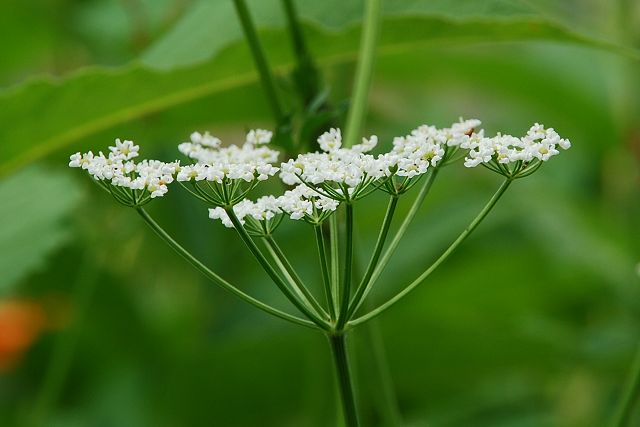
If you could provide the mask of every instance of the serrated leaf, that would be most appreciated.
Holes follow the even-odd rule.
[[[166,110],[231,89],[254,83],[257,79],[252,60],[244,44],[239,42],[228,47],[206,62],[165,72],[136,63],[120,69],[90,68],[60,80],[38,79],[6,91],[0,94],[0,159],[0,175],[44,156],[49,153],[101,131],[136,120],[153,113]],[[595,47],[614,49],[638,59],[638,52],[626,50],[580,36],[554,23],[534,18],[501,19],[469,18],[455,20],[442,16],[407,16],[387,18],[383,24],[378,51],[380,55],[412,52],[423,46],[495,41],[547,40],[570,42]],[[337,33],[307,26],[306,31],[311,49],[320,64],[330,65],[353,60],[357,53],[359,41],[359,28],[357,24]],[[277,73],[288,71],[293,66],[286,33],[280,30],[268,30],[261,33],[270,61]]]

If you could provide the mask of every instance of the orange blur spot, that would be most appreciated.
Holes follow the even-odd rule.
[[[43,308],[36,302],[25,300],[6,300],[0,302],[0,372],[8,370],[14,364],[39,336],[45,325],[45,314]]]

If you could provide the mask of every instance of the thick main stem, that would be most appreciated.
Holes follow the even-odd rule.
[[[353,146],[362,130],[371,83],[375,56],[375,49],[379,30],[380,14],[380,0],[367,0],[365,8],[365,15],[363,21],[363,27],[358,60],[351,103],[347,119],[344,146],[349,147]]]
[[[234,4],[253,57],[255,64],[260,76],[260,80],[266,95],[272,113],[277,124],[280,125],[285,121],[285,116],[278,97],[276,87],[275,80],[266,59],[264,51],[261,45],[253,22],[246,4],[245,0],[234,0]]]
[[[330,345],[333,357],[335,371],[338,383],[345,423],[347,427],[356,427],[359,425],[355,400],[354,387],[353,387],[347,352],[345,335],[341,332],[340,334],[328,335]]]

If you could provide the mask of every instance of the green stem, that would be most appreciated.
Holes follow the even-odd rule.
[[[361,133],[364,121],[372,77],[375,54],[375,49],[379,30],[380,14],[380,0],[367,0],[365,8],[365,13],[358,60],[356,69],[353,93],[351,106],[349,110],[346,125],[346,135],[344,141],[344,147],[350,147],[355,145],[357,138]]]
[[[374,250],[364,275],[350,303],[349,309],[347,314],[347,318],[351,318],[361,299],[372,276],[381,254],[389,231],[398,201],[398,196],[392,194],[387,208]]]
[[[345,260],[343,284],[341,293],[340,308],[336,325],[336,329],[340,331],[347,321],[347,314],[349,306],[352,276],[353,260],[353,204],[350,202],[346,202],[346,227]]]
[[[284,253],[271,235],[265,237],[265,241],[268,249],[274,259],[278,264],[282,271],[288,278],[291,285],[301,298],[315,310],[319,314],[326,318],[329,318],[328,314],[305,285],[302,280],[293,267]]]
[[[293,0],[282,0],[284,8],[291,39],[293,44],[293,48],[297,61],[297,67],[294,73],[295,81],[298,86],[298,91],[306,105],[312,102],[319,91],[319,73],[307,48],[298,16]]]
[[[212,271],[177,242],[158,224],[149,215],[143,208],[139,207],[136,210],[144,220],[160,238],[199,271],[211,281],[256,307],[270,314],[293,323],[308,327],[317,328],[312,322],[284,312],[260,301],[248,295],[231,284]]]
[[[310,320],[322,329],[329,330],[329,325],[315,313],[311,307],[307,305],[297,297],[282,279],[257,246],[235,214],[231,206],[225,209],[235,229],[240,237],[262,267],[276,285],[292,304]]]
[[[354,390],[352,382],[347,353],[345,335],[341,333],[334,335],[328,335],[330,345],[333,357],[335,371],[337,377],[343,412],[346,427],[356,427],[359,425],[355,400]]]
[[[360,299],[352,310],[352,314],[357,312],[366,298],[375,283],[390,260],[392,256],[418,211],[430,190],[438,172],[436,167],[429,175],[420,190],[409,211],[388,246],[386,250],[378,262],[368,282]]]
[[[266,94],[272,113],[277,124],[280,125],[284,122],[286,118],[280,103],[277,93],[275,81],[259,39],[247,6],[245,0],[234,0],[234,4],[246,38],[248,42],[254,61],[259,73],[262,86]]]
[[[396,295],[386,302],[375,309],[349,323],[350,326],[355,326],[373,318],[377,316],[392,306],[425,280],[434,270],[452,254],[455,250],[471,233],[475,229],[491,210],[507,189],[513,180],[508,177],[501,185],[496,192],[485,206],[480,212],[451,245],[445,251],[427,270]]]
[[[639,344],[635,357],[623,394],[609,427],[625,427],[630,426],[632,411],[638,402],[640,395],[640,346]]]
[[[339,300],[340,263],[340,250],[339,237],[338,216],[337,212],[330,216],[330,239],[331,261],[331,285],[334,304],[334,310],[337,314],[339,310],[338,304]]]
[[[331,286],[331,281],[324,239],[322,231],[322,225],[318,224],[314,226],[315,238],[318,250],[321,271],[324,290],[330,317],[331,320],[335,320],[335,310]]]

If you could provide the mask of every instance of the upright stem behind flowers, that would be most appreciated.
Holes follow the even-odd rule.
[[[384,311],[389,308],[420,284],[443,262],[452,254],[455,250],[471,233],[480,223],[492,209],[507,189],[513,180],[510,178],[506,178],[490,200],[459,236],[431,266],[417,278],[392,298],[375,309],[364,315],[348,323],[351,326],[355,326],[371,319],[377,316]]]
[[[345,147],[351,147],[356,144],[357,137],[361,134],[368,101],[368,97],[371,84],[375,54],[375,49],[379,31],[380,15],[380,0],[367,0],[365,7],[365,14],[363,22],[363,26],[353,91],[346,124],[346,130],[344,142]]]
[[[260,43],[255,27],[248,9],[245,0],[234,0],[234,4],[253,57],[255,64],[260,76],[261,83],[274,118],[278,126],[282,125],[285,121],[286,117],[278,96],[274,77],[267,62],[265,53]]]
[[[320,80],[319,73],[307,48],[302,31],[295,5],[293,0],[282,0],[288,25],[287,25],[293,45],[293,49],[297,60],[297,65],[294,71],[294,79],[299,93],[305,105],[310,104],[317,95],[319,91],[319,82]]]

